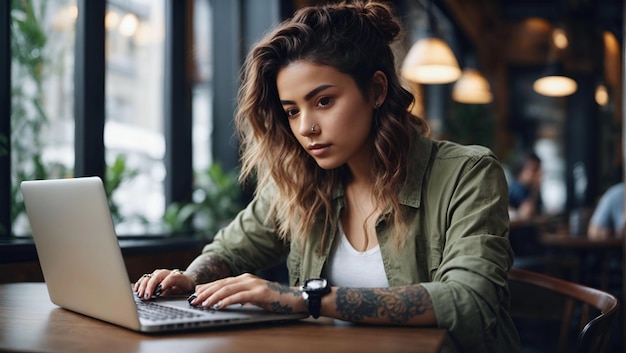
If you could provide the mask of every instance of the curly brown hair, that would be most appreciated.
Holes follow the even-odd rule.
[[[401,27],[388,4],[375,1],[346,1],[339,3],[308,7],[298,10],[293,17],[283,22],[256,44],[247,57],[242,70],[242,82],[238,95],[238,107],[235,120],[242,147],[242,181],[253,175],[258,179],[257,192],[273,182],[278,191],[272,202],[269,216],[278,223],[277,228],[281,237],[302,240],[308,236],[313,225],[320,217],[324,222],[323,245],[328,234],[337,228],[331,221],[331,203],[333,192],[351,177],[346,165],[330,170],[321,169],[299,144],[289,126],[288,120],[279,99],[276,83],[278,72],[292,62],[304,61],[331,66],[352,77],[366,100],[370,99],[367,93],[372,87],[372,77],[377,70],[388,76],[387,98],[374,115],[371,132],[374,149],[371,170],[374,182],[373,189],[375,202],[392,211],[386,215],[399,226],[404,224],[398,198],[399,193],[407,178],[407,161],[413,128],[423,135],[429,135],[429,128],[425,121],[410,114],[409,110],[414,101],[413,95],[403,87],[397,74],[391,45],[399,36]],[[402,231],[398,231],[398,243],[403,240]]]

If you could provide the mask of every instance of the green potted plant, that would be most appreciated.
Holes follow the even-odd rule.
[[[164,221],[168,229],[173,232],[187,232],[197,230],[212,235],[233,218],[242,208],[241,202],[242,190],[238,181],[238,170],[225,172],[219,164],[215,163],[204,170],[195,173],[196,181],[191,202],[180,202],[171,204],[166,210],[164,217]]]

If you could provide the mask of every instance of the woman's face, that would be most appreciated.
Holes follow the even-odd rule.
[[[277,87],[280,100],[289,120],[290,128],[303,148],[313,157],[321,168],[328,169],[336,168],[346,163],[362,163],[369,160],[371,145],[369,136],[372,125],[373,111],[375,102],[366,100],[351,76],[340,72],[332,66],[319,65],[306,61],[296,61],[281,69],[277,76]]]

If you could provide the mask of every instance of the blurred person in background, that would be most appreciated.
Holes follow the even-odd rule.
[[[514,178],[509,185],[509,215],[512,220],[528,220],[539,214],[542,210],[542,201],[540,192],[541,182],[543,174],[542,170],[541,159],[533,152],[527,152],[522,154],[512,167],[512,171]]]
[[[587,237],[594,239],[604,239],[614,237],[621,237],[624,227],[624,183],[622,182],[612,186],[602,195],[590,219],[587,231]]]

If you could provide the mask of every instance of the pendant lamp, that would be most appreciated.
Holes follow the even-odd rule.
[[[423,84],[441,84],[453,82],[459,78],[461,73],[458,63],[454,54],[448,45],[442,39],[435,36],[434,31],[434,20],[432,12],[432,0],[428,2],[426,11],[428,18],[428,29],[425,37],[421,38],[412,46],[403,62],[401,69],[402,76],[408,80]]]
[[[563,28],[557,28],[553,31],[552,40],[552,44],[549,55],[550,59],[545,72],[542,76],[533,83],[533,88],[536,92],[545,96],[554,97],[563,97],[571,95],[577,91],[577,84],[575,80],[565,75],[562,64],[558,63],[555,58],[558,54],[558,51],[567,48],[569,41]]]
[[[565,75],[563,72],[562,66],[558,63],[550,63],[544,76],[536,80],[533,84],[533,88],[536,92],[545,96],[554,97],[563,97],[571,95],[577,91],[577,84],[575,80]]]
[[[485,104],[490,103],[493,99],[493,95],[491,91],[490,86],[487,80],[477,69],[468,67],[464,69],[459,79],[455,82],[452,93],[452,97],[455,101],[468,104]]]

